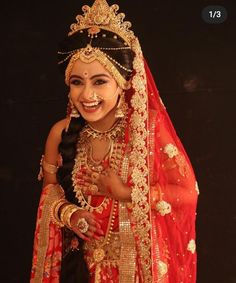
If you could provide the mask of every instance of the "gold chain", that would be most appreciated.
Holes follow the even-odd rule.
[[[101,174],[104,169],[102,162],[107,160],[107,161],[112,169],[116,170],[117,173],[119,173],[122,157],[123,146],[119,145],[119,141],[114,141],[119,137],[124,137],[125,121],[127,120],[124,118],[116,121],[116,122],[110,130],[104,132],[100,132],[92,128],[89,124],[82,130],[80,134],[80,138],[78,142],[77,151],[77,155],[75,160],[75,164],[72,173],[72,180],[75,194],[82,208],[87,210],[91,212],[95,211],[102,214],[104,208],[106,208],[111,200],[111,198],[105,197],[104,198],[100,205],[95,207],[91,205],[89,199],[87,201],[83,193],[83,186],[77,182],[78,178],[77,175],[81,170],[82,167],[90,168],[91,170],[97,172]],[[107,159],[99,161],[99,163],[95,161],[91,157],[89,161],[89,155],[86,151],[86,144],[90,137],[100,139],[105,138],[110,140],[111,144],[109,147],[109,150],[106,154]],[[110,155],[107,157],[108,153]]]
[[[118,205],[118,201],[114,200],[112,203],[111,211],[108,223],[106,234],[104,239],[102,243],[98,244],[100,243],[98,241],[94,241],[96,242],[96,247],[93,252],[93,257],[95,262],[97,263],[101,262],[104,258],[105,256],[105,252],[103,248],[104,246],[109,244],[110,242],[111,234],[113,229],[115,217],[116,212]]]

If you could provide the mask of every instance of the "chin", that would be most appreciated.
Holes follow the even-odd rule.
[[[106,114],[105,114],[99,113],[101,114],[95,113],[97,114],[93,113],[90,113],[90,114],[82,112],[80,112],[81,116],[88,122],[96,122],[104,120],[102,119],[105,118]]]

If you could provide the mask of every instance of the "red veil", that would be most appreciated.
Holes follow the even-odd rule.
[[[151,211],[152,263],[152,282],[165,282],[172,283],[176,282],[191,283],[196,282],[196,265],[195,224],[197,197],[199,193],[197,184],[191,164],[181,142],[178,137],[166,110],[162,102],[151,73],[146,63],[145,64],[147,79],[149,114],[149,143],[150,147],[149,152],[149,163],[153,171],[151,171],[150,202],[156,205]],[[158,188],[161,201],[155,203],[155,195]]]
[[[128,136],[132,143],[132,149],[129,158],[132,170],[128,178],[128,183],[132,188],[132,202],[127,205],[130,225],[133,231],[136,262],[136,266],[134,270],[135,276],[131,277],[130,281],[119,281],[124,282],[155,283],[159,282],[166,283],[196,283],[196,260],[195,227],[196,206],[198,193],[198,189],[193,170],[187,155],[176,133],[165,108],[161,100],[150,71],[143,57],[138,41],[133,43],[135,54],[134,67],[135,73],[132,79],[132,88],[126,92],[126,96],[131,112],[130,122],[128,126]],[[51,189],[50,185],[43,189],[40,202],[35,235],[33,265],[31,279],[31,283],[42,282],[59,283],[62,241],[60,228],[53,224],[50,217],[50,206],[54,200],[63,197],[62,193]],[[124,258],[121,258],[123,265],[128,265]]]

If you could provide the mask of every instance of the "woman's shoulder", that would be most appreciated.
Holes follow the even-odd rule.
[[[61,135],[64,129],[66,129],[66,128],[68,124],[68,118],[66,118],[58,121],[54,124],[53,125],[50,130],[47,141],[47,142],[51,143],[50,142],[54,143],[59,144],[61,140]]]
[[[66,128],[69,121],[69,119],[68,118],[64,118],[64,119],[58,121],[52,125],[50,132],[52,132],[56,134],[60,133],[58,134],[61,134],[62,131]]]

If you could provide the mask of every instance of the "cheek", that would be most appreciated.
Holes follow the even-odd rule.
[[[74,88],[71,88],[70,91],[70,97],[73,103],[77,102],[80,95],[79,90]]]
[[[108,99],[110,98],[105,99],[103,105],[103,107],[107,109],[107,110],[111,110],[112,109],[117,105],[118,97],[119,96],[115,96],[115,97]]]

